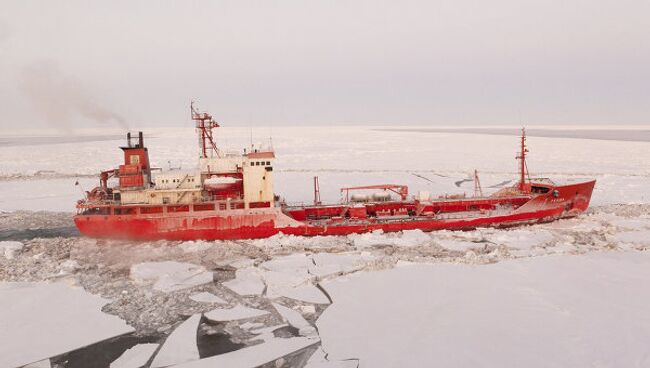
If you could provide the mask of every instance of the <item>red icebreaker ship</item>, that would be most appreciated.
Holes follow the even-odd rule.
[[[73,219],[81,233],[89,237],[146,240],[244,239],[269,237],[279,233],[305,236],[350,234],[381,230],[387,232],[418,229],[428,231],[445,229],[468,230],[480,227],[506,227],[545,222],[578,215],[588,208],[595,180],[566,185],[556,185],[548,179],[532,179],[528,177],[526,165],[526,138],[523,130],[520,145],[520,174],[517,184],[484,197],[475,175],[476,196],[472,197],[460,196],[443,196],[432,199],[425,191],[409,198],[407,186],[398,185],[375,185],[340,189],[345,198],[338,204],[321,204],[317,178],[314,178],[314,205],[290,206],[279,200],[273,190],[273,166],[275,155],[272,149],[254,149],[237,154],[223,153],[215,143],[212,131],[220,126],[209,114],[196,111],[192,105],[191,113],[199,136],[200,149],[199,166],[193,173],[174,170],[153,175],[147,150],[140,132],[136,142],[127,134],[127,145],[123,148],[124,164],[100,174],[100,184],[77,203],[78,214]],[[109,187],[109,178],[117,178],[120,185]]]

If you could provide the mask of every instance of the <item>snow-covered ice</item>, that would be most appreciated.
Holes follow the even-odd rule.
[[[553,239],[553,235],[548,231],[537,228],[527,228],[523,229],[512,229],[505,231],[489,231],[491,230],[484,231],[487,240],[488,240],[495,244],[502,245],[521,250],[528,250],[532,248],[546,244]]]
[[[436,239],[436,243],[446,249],[457,251],[466,251],[470,249],[475,248],[483,247],[485,245],[480,243],[465,240],[455,239]]]
[[[199,359],[199,352],[197,342],[198,327],[202,316],[198,314],[190,317],[175,329],[167,338],[151,364],[151,368],[165,367]]]
[[[441,366],[456,359],[473,358],[472,365],[500,363],[509,358],[511,365],[528,366],[530,356],[560,366],[625,366],[648,350],[637,343],[650,338],[643,320],[633,329],[629,316],[617,317],[618,325],[595,318],[628,311],[637,315],[644,293],[633,289],[646,277],[630,257],[645,265],[645,253],[619,253],[627,249],[648,249],[650,236],[649,143],[529,137],[531,175],[566,183],[583,178],[597,178],[591,210],[577,218],[506,230],[482,229],[464,232],[378,232],[338,237],[300,237],[278,234],[268,239],[214,242],[105,243],[83,238],[32,239],[45,234],[42,230],[74,228],[68,217],[82,193],[97,184],[97,173],[122,161],[118,140],[38,146],[49,155],[25,155],[22,146],[0,146],[0,239],[17,239],[24,245],[0,243],[0,280],[30,281],[62,279],[76,281],[88,291],[114,300],[103,309],[128,321],[139,331],[166,333],[188,315],[229,313],[238,319],[244,306],[254,307],[264,317],[217,324],[239,326],[221,331],[248,345],[264,340],[264,347],[248,346],[235,353],[222,354],[220,360],[246,355],[235,362],[246,365],[249,354],[272,347],[277,334],[286,334],[271,304],[283,305],[309,323],[339,324],[340,342],[331,346],[332,328],[321,329],[328,357],[319,347],[307,367],[368,367],[385,357],[414,353],[392,365],[406,365],[418,357]],[[490,193],[516,180],[516,136],[382,131],[367,127],[274,127],[274,146],[277,155],[275,191],[289,202],[309,203],[313,198],[312,176],[319,176],[323,202],[339,201],[339,187],[390,182],[408,185],[412,194],[424,189],[432,194],[473,194],[472,169],[478,168],[484,192]],[[196,164],[195,133],[191,128],[157,129],[146,137],[153,166],[191,168]],[[249,128],[221,127],[218,144],[226,149],[250,145]],[[426,344],[436,332],[444,332],[450,339],[437,339],[433,348]],[[362,316],[348,324],[349,308],[357,308]],[[595,282],[602,284],[605,302],[595,297]],[[211,365],[214,357],[189,363]],[[622,296],[612,292],[614,282],[620,284]],[[212,310],[226,300],[231,309]],[[535,337],[539,346],[534,351],[527,343]],[[31,212],[39,210],[62,211],[69,213]],[[352,328],[365,320],[373,323]],[[347,344],[342,353],[337,344]]]
[[[627,231],[618,233],[613,236],[619,242],[632,244],[637,245],[650,246],[650,230],[639,230],[635,231]]]
[[[21,368],[51,368],[51,364],[50,359],[46,359],[41,361],[36,362],[26,365],[23,367]]]
[[[102,307],[109,301],[88,293],[77,287],[72,287],[63,283],[0,283],[0,367],[14,367],[21,366],[68,352],[100,341],[132,332],[133,328],[117,317],[101,312]]]
[[[510,366],[543,367],[555,366],[644,367],[650,365],[650,358],[647,340],[650,336],[650,321],[646,316],[650,298],[647,292],[647,281],[650,277],[650,252],[596,252],[581,256],[552,256],[521,259],[480,266],[452,264],[418,265],[401,267],[386,271],[357,274],[326,283],[326,287],[334,301],[317,322],[324,349],[332,360],[358,358],[367,367],[417,366],[423,363],[444,367],[461,366]]]
[[[431,241],[431,236],[420,230],[408,230],[396,233],[384,233],[380,230],[378,230],[373,232],[361,234],[352,234],[347,236],[357,248],[365,248],[375,246],[391,245],[395,246],[406,247],[429,245]]]
[[[269,314],[268,311],[251,308],[240,305],[236,305],[235,307],[231,308],[221,308],[215,309],[209,312],[205,313],[205,317],[213,321],[220,322],[253,318]]]
[[[149,361],[159,346],[158,344],[147,343],[149,344],[139,344],[127,350],[117,359],[110,364],[110,368],[141,368]]]
[[[213,274],[209,272],[202,266],[188,263],[184,263],[172,261],[167,261],[163,262],[147,262],[134,265],[131,268],[131,276],[136,282],[143,283],[153,283],[153,288],[163,292],[169,292],[187,288],[208,283],[213,281]]]
[[[339,187],[395,181],[408,185],[412,193],[424,190],[433,193],[473,193],[473,182],[464,180],[477,168],[486,192],[496,190],[500,184],[517,178],[513,154],[517,147],[517,140],[514,136],[388,131],[358,126],[336,128],[335,132],[329,127],[274,127],[274,146],[277,156],[276,191],[292,202],[308,202],[313,198],[311,180],[314,175],[320,176],[322,199],[329,202],[339,200]],[[48,151],[48,155],[24,155],[24,146],[0,146],[0,176],[8,179],[0,181],[0,209],[13,210],[17,209],[72,211],[76,200],[83,194],[74,183],[78,180],[86,191],[98,181],[92,176],[120,162],[119,141],[91,142],[43,145],[38,148]],[[650,199],[647,192],[649,151],[648,142],[627,142],[545,137],[529,137],[528,165],[533,176],[549,177],[560,182],[593,177],[598,180],[593,199],[594,206],[617,203],[647,203]],[[167,168],[169,160],[190,169],[196,165],[195,130],[187,128],[168,128],[145,132],[153,166]],[[250,146],[250,132],[247,128],[221,127],[217,144],[226,149]]]

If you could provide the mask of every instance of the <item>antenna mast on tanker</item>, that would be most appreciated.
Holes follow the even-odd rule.
[[[200,113],[194,106],[194,100],[191,103],[191,114],[192,118],[195,122],[199,140],[200,153],[202,158],[208,158],[208,151],[210,151],[211,158],[215,153],[218,158],[222,156],[214,141],[212,129],[220,126],[212,117],[209,113]]]

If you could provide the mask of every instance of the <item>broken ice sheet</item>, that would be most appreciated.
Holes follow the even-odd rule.
[[[485,237],[490,241],[498,245],[504,245],[510,248],[514,248],[522,250],[528,250],[545,244],[551,241],[554,237],[552,233],[546,230],[540,229],[538,228],[532,229],[524,229],[500,230],[488,233],[486,232]]]
[[[235,307],[227,309],[215,309],[209,312],[205,313],[205,317],[212,321],[219,322],[223,322],[228,321],[245,319],[257,317],[265,315],[270,313],[268,311],[251,308],[240,305],[235,306]]]
[[[140,344],[136,345],[131,348],[126,350],[121,356],[110,364],[110,368],[139,368],[145,365],[149,360],[157,349],[159,345],[157,344],[147,343],[149,344]]]
[[[340,245],[342,241],[339,237],[325,236],[318,236],[308,237],[289,235],[279,233],[268,238],[252,240],[252,245],[265,249],[282,248],[290,249],[291,248],[305,249],[316,248],[332,248]]]
[[[249,330],[263,327],[265,325],[262,323],[256,323],[250,322],[246,322],[242,324],[241,323],[240,328],[247,330]]]
[[[264,282],[263,282],[258,270],[252,267],[240,269],[236,269],[236,275],[235,279],[223,283],[223,285],[227,287],[236,293],[243,296],[254,295],[261,295],[265,287]]]
[[[307,321],[303,317],[300,312],[279,304],[277,303],[272,303],[273,306],[287,323],[298,330],[301,336],[313,336],[317,335],[316,329]]]
[[[436,239],[436,243],[442,247],[449,250],[456,251],[466,251],[470,249],[479,248],[483,247],[488,243],[479,243],[465,240],[457,239]]]
[[[221,298],[211,293],[207,292],[202,292],[194,294],[193,294],[189,296],[190,299],[197,302],[206,303],[210,303],[227,304],[227,302]]]
[[[260,265],[260,272],[267,286],[266,297],[272,298],[283,296],[300,300],[317,303],[329,303],[328,299],[316,287],[311,284],[312,275],[310,275],[310,268],[315,266],[311,257],[301,253],[287,256],[277,257]]]
[[[310,274],[323,278],[339,274],[354,272],[364,268],[365,265],[373,260],[372,256],[364,253],[360,254],[356,253],[339,253],[335,254],[329,253],[318,253],[311,256],[315,264],[310,266]]]
[[[369,232],[370,233],[354,234],[348,235],[348,239],[352,242],[355,247],[361,249],[375,246],[390,245],[401,247],[411,247],[424,245],[428,245],[431,241],[431,236],[428,234],[420,230],[407,230],[394,233],[385,233],[380,230]]]
[[[298,253],[290,255],[274,257],[274,258],[261,264],[259,267],[271,271],[299,274],[299,276],[306,274],[309,266],[313,264],[310,258],[303,253]]]
[[[395,246],[406,247],[411,247],[425,245],[429,245],[431,241],[431,236],[427,233],[425,233],[421,230],[418,229],[414,230],[405,230],[398,233],[395,233],[396,235],[393,240]]]
[[[175,368],[213,368],[217,367],[240,368],[249,368],[258,367],[274,361],[293,353],[312,346],[318,343],[318,339],[299,337],[291,338],[275,338],[263,343],[231,352],[175,366]]]
[[[593,366],[618,367],[649,367],[647,342],[650,337],[650,320],[646,318],[648,301],[647,281],[650,276],[650,251],[634,252],[593,252],[586,255],[521,258],[483,266],[456,264],[413,265],[374,272],[366,272],[326,282],[326,288],[336,302],[326,310],[316,323],[329,360],[343,360],[355,356],[367,367],[419,366],[421,362],[434,362],[441,367],[476,366],[476,362],[485,367],[582,367]],[[417,307],[404,311],[404,300]]]
[[[214,242],[198,241],[188,241],[180,244],[179,247],[186,253],[190,253],[203,251],[208,250],[214,246]]]
[[[310,358],[306,364],[304,368],[355,368],[359,367],[359,359],[335,360],[329,360],[327,356],[320,346],[313,354]]]
[[[251,333],[255,334],[255,337],[251,339],[252,341],[261,340],[267,342],[276,339],[274,333],[275,331],[288,326],[287,324],[278,325],[253,329],[249,329]]]
[[[572,218],[559,220],[554,222],[542,225],[544,228],[550,230],[568,230],[574,232],[586,232],[590,233],[598,231],[603,230],[604,227],[601,223],[603,216],[590,215],[588,216],[584,215],[578,218]]]
[[[201,266],[189,263],[185,263],[170,261],[162,262],[146,262],[137,264],[132,266],[130,272],[131,278],[136,282],[142,284],[153,283],[153,289],[164,292],[169,292],[184,289],[203,284],[208,283],[213,281],[213,274]]]
[[[330,302],[326,295],[317,287],[313,285],[309,284],[308,285],[295,287],[296,288],[288,288],[282,291],[281,295],[288,298],[305,302],[319,304],[329,304]]]
[[[165,367],[190,361],[199,359],[200,357],[197,342],[198,327],[201,319],[201,314],[195,314],[182,323],[168,336],[163,345],[151,364],[151,368]]]
[[[268,271],[262,271],[265,284],[267,285],[266,296],[268,298],[275,298],[284,295],[285,291],[299,286],[309,284],[311,276],[306,273],[302,275],[288,270],[284,272]]]
[[[0,283],[0,346],[0,367],[12,367],[21,366],[55,356],[134,331],[131,327],[117,317],[103,313],[100,309],[109,301],[90,294],[80,288],[72,287],[63,283]]]

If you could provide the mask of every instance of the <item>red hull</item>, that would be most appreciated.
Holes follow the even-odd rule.
[[[172,240],[215,240],[265,238],[279,233],[304,236],[331,235],[343,235],[381,230],[387,232],[418,229],[424,231],[447,230],[469,230],[481,227],[505,227],[553,221],[560,218],[576,216],[588,208],[595,181],[555,187],[546,193],[509,198],[497,197],[440,201],[434,201],[433,205],[452,210],[434,215],[415,215],[411,213],[419,204],[415,202],[397,202],[392,205],[403,209],[405,214],[398,216],[378,216],[358,218],[331,216],[319,219],[306,219],[291,217],[291,211],[284,212],[277,208],[264,208],[149,214],[136,213],[127,215],[77,215],[74,220],[81,233],[89,237],[147,240],[167,239]],[[321,213],[338,206],[314,206],[312,210]],[[504,203],[512,205],[510,209],[498,209]]]

